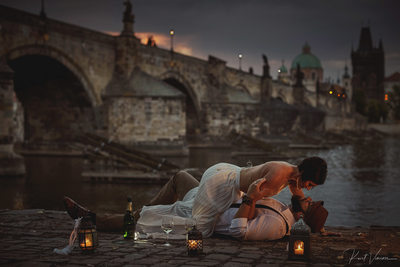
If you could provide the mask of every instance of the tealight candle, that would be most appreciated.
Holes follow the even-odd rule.
[[[297,246],[294,250],[295,254],[298,255],[302,255],[304,254],[304,250],[302,246],[302,241],[301,243],[299,242]]]

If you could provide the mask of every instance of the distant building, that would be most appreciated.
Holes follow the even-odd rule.
[[[311,53],[311,49],[310,45],[306,43],[302,49],[302,53],[298,55],[293,59],[289,74],[283,60],[281,65],[278,70],[277,80],[272,83],[272,97],[278,98],[288,103],[293,104],[294,100],[292,96],[293,87],[296,82],[297,67],[299,64],[300,70],[303,74],[302,84],[305,88],[304,97],[304,103],[311,106],[320,108],[332,114],[340,114],[344,113],[349,114],[351,111],[351,106],[350,104],[353,91],[352,92],[351,76],[349,75],[348,66],[345,64],[344,73],[340,82],[339,79],[336,85],[333,81],[323,82],[323,72],[324,70],[318,57]]]
[[[307,90],[312,92],[316,92],[316,87],[317,81],[322,82],[323,78],[323,69],[321,64],[319,58],[311,53],[311,47],[306,43],[302,49],[302,53],[295,57],[295,58],[292,62],[290,73],[291,79],[293,83],[296,79],[296,72],[297,66],[299,63],[301,72],[303,72],[304,76],[303,83]]]
[[[341,82],[342,87],[346,90],[347,96],[347,97],[351,102],[351,100],[353,93],[351,78],[351,77],[348,72],[348,67],[346,63],[344,70],[344,73],[342,77],[342,84]]]
[[[278,81],[280,81],[286,84],[290,84],[290,76],[286,67],[283,60],[282,61],[282,65],[279,67],[278,72]]]
[[[396,72],[391,75],[385,78],[384,85],[384,97],[385,101],[388,101],[389,99],[389,93],[393,91],[393,87],[396,86],[400,86],[400,72]]]
[[[379,41],[378,47],[374,47],[372,39],[371,32],[369,27],[363,27],[361,31],[358,49],[351,52],[352,68],[353,74],[352,85],[354,92],[360,94],[364,97],[367,103],[373,99],[383,103],[384,97],[384,89],[383,85],[384,79],[384,53],[382,40]]]

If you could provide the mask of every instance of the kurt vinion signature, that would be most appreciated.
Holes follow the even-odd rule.
[[[375,254],[371,253],[366,253],[362,255],[359,250],[348,248],[350,249],[346,249],[343,253],[343,256],[346,252],[351,251],[352,251],[350,256],[348,264],[351,264],[353,260],[354,261],[361,261],[364,263],[372,264],[375,260],[397,260],[397,258],[392,258],[385,256],[379,256],[379,254],[382,249],[381,247]]]

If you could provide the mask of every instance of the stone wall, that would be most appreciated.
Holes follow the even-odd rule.
[[[204,121],[208,134],[215,137],[222,137],[227,135],[233,130],[240,133],[244,133],[252,135],[256,135],[260,134],[260,126],[261,120],[258,105],[242,104],[227,104],[223,105],[215,103],[203,103],[203,110],[207,110],[207,113],[205,114]]]
[[[140,58],[138,62],[139,67],[145,72],[162,80],[171,78],[176,80],[183,85],[192,99],[198,109],[201,102],[205,97],[207,92],[207,88],[205,85],[205,78],[207,63],[208,62],[200,59],[180,54],[172,53],[170,51],[158,48],[142,46],[139,53],[140,54]]]
[[[63,141],[72,141],[85,132],[93,132],[95,128],[95,120],[93,111],[91,107],[74,107],[62,106],[64,107],[50,105],[43,100],[39,102],[31,102],[30,105],[25,106],[25,130],[24,128],[25,136],[25,141],[34,142]]]
[[[340,132],[344,130],[353,131],[363,131],[367,129],[368,124],[366,118],[365,118],[360,115],[351,117],[341,116],[329,115],[325,118],[324,125],[326,131]]]
[[[157,98],[147,97],[143,98],[135,97],[116,97],[108,99],[107,103],[108,109],[108,116],[109,138],[116,141],[126,144],[148,144],[155,143],[160,141],[167,140],[173,143],[179,143],[183,144],[186,132],[185,102],[184,98]]]
[[[225,72],[226,78],[226,82],[231,85],[235,87],[242,87],[246,89],[254,99],[260,99],[261,76],[256,75],[240,70],[228,67]]]

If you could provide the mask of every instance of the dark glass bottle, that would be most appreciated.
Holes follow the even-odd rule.
[[[132,200],[129,196],[127,200],[128,201],[126,211],[124,218],[123,227],[123,235],[124,239],[134,239],[136,223],[133,216],[133,207]]]

